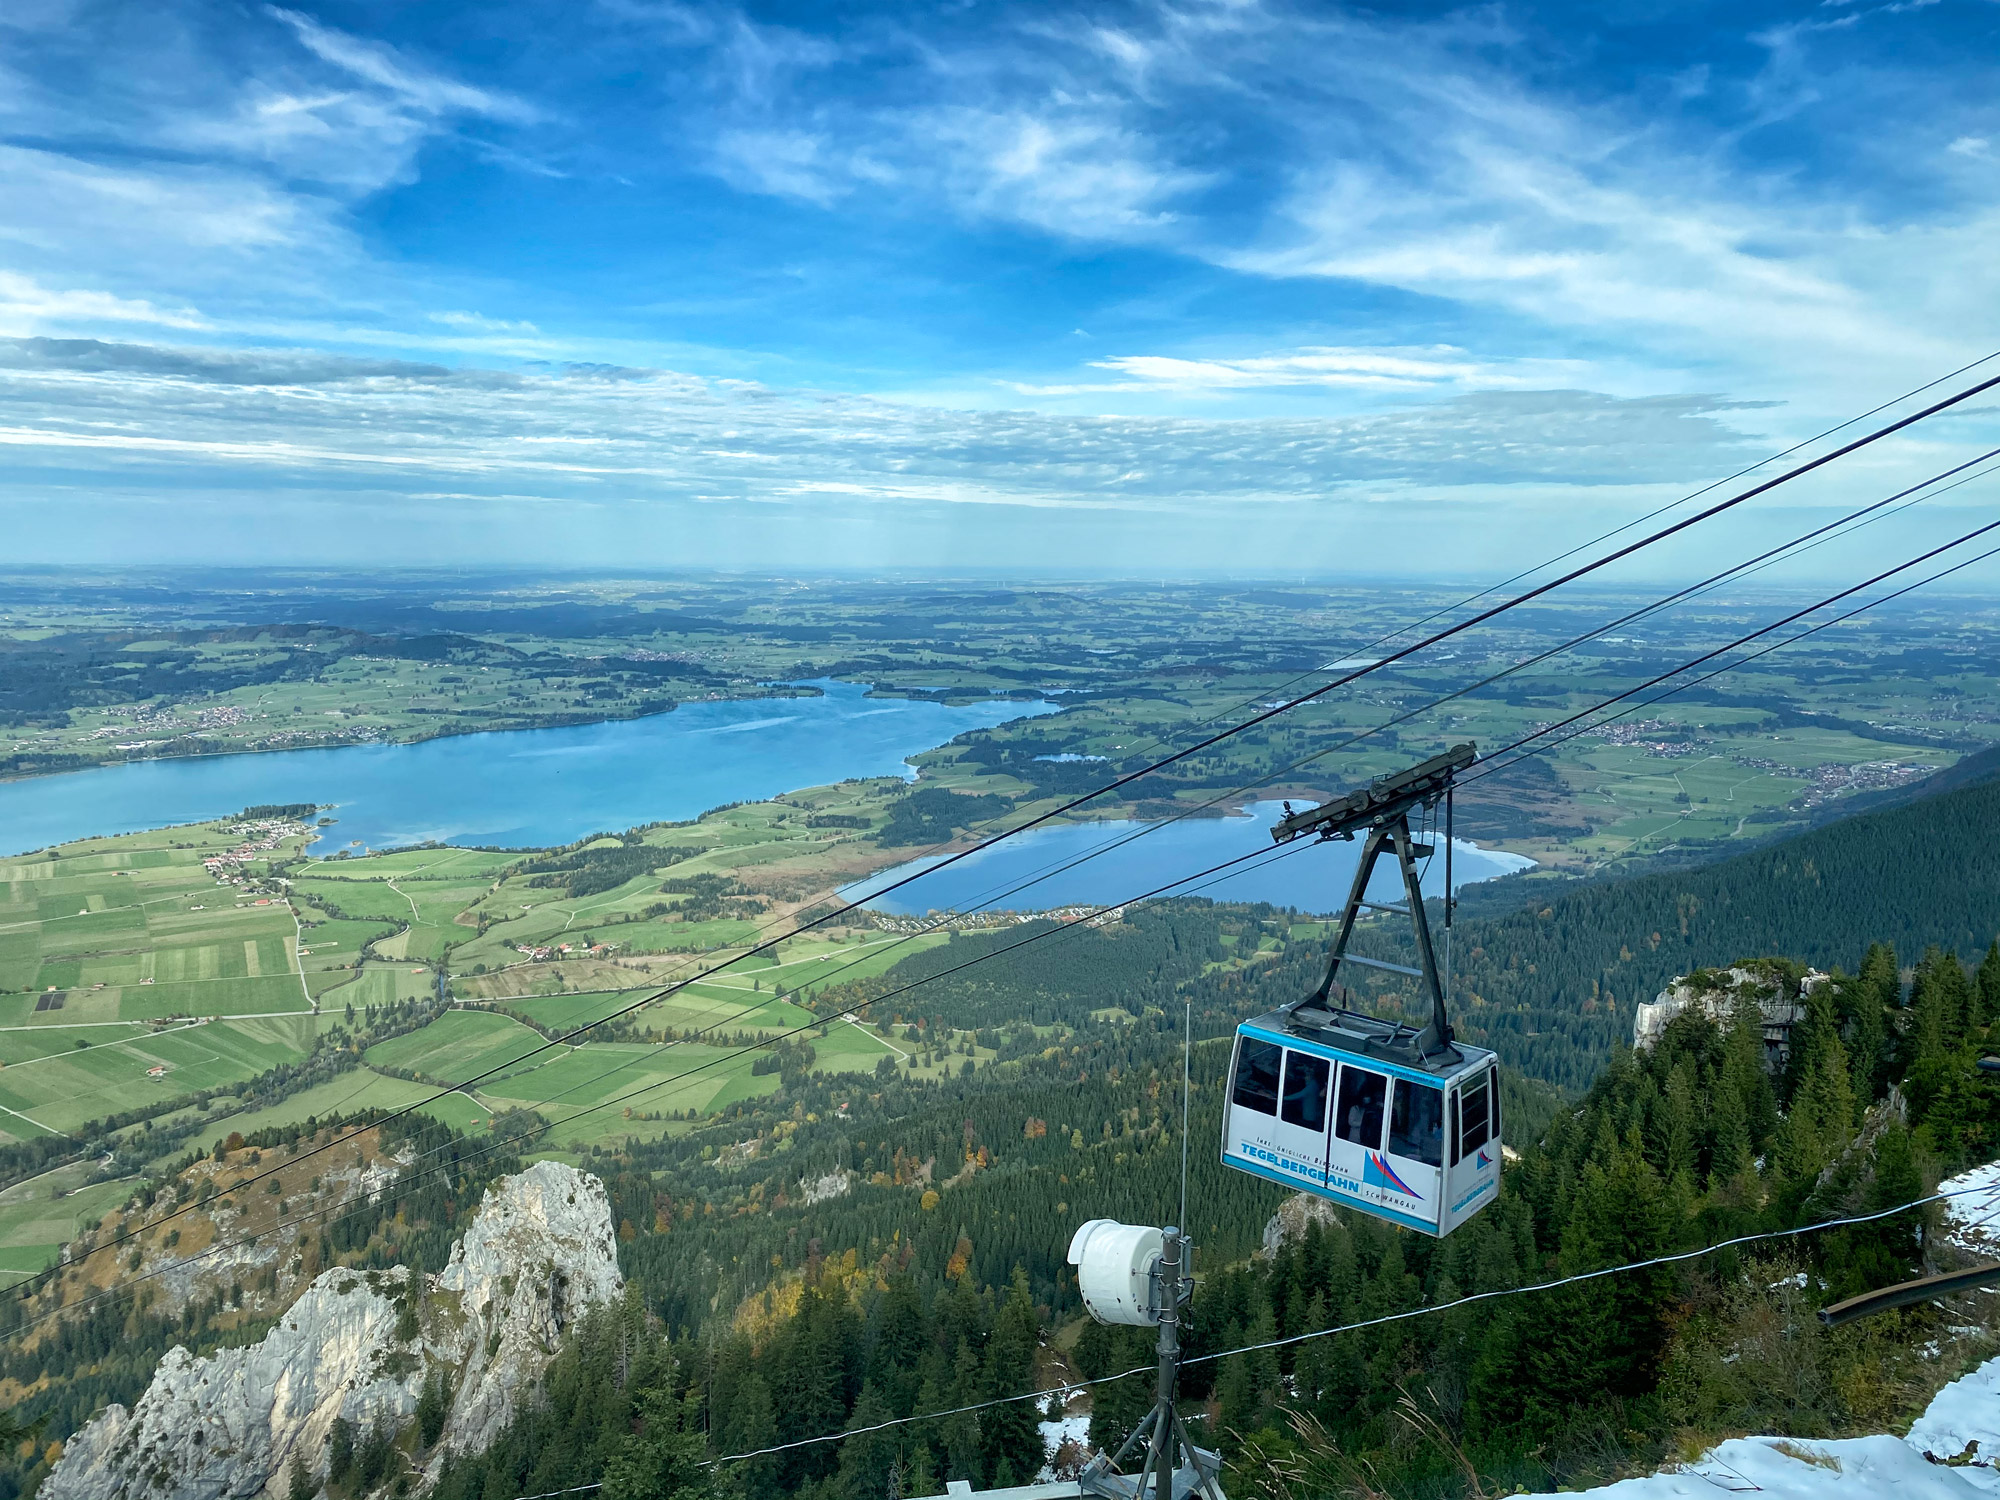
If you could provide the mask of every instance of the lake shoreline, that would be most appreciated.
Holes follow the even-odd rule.
[[[807,787],[885,776],[910,778],[909,760],[972,730],[1059,711],[1046,698],[992,697],[957,705],[876,692],[870,684],[821,679],[751,696],[683,701],[671,712],[535,729],[497,729],[319,748],[150,757],[86,769],[0,781],[0,847],[23,850],[63,845],[83,838],[215,820],[251,805],[306,802],[337,810],[343,844],[354,849],[434,844],[556,848],[596,829],[683,821],[724,804],[764,800]]]
[[[439,740],[495,733],[521,733],[637,722],[668,715],[687,707],[705,704],[779,700],[823,696],[823,689],[802,690],[810,684],[800,684],[801,691],[750,692],[678,700],[666,706],[622,714],[547,715],[472,725],[449,725],[419,733],[403,733],[376,738],[284,745],[265,745],[98,759],[61,752],[80,763],[26,771],[0,771],[0,785],[133,765],[318,751],[419,745]],[[1037,691],[1031,698],[1017,692],[934,697],[919,691],[884,690],[868,684],[866,696],[872,699],[939,704],[950,708],[988,703],[1057,701],[1054,696]]]

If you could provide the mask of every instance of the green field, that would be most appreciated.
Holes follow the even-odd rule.
[[[478,1089],[479,1096],[501,1107],[516,1106],[538,1109],[553,1125],[550,1140],[572,1145],[636,1134],[660,1134],[663,1122],[643,1123],[638,1116],[686,1111],[705,1112],[775,1091],[780,1081],[776,1074],[751,1075],[747,1059],[721,1048],[692,1043],[663,1046],[613,1043],[582,1047],[540,1067],[531,1067]]]
[[[128,1178],[81,1187],[93,1164],[80,1163],[46,1173],[0,1192],[0,1290],[56,1261],[65,1245],[132,1194],[135,1180]]]
[[[514,1019],[477,1010],[454,1010],[440,1016],[422,1029],[375,1045],[364,1056],[369,1065],[407,1069],[444,1083],[455,1083],[508,1067],[514,1060],[545,1046],[543,1037]]]
[[[327,1012],[343,1012],[350,1005],[357,1010],[404,1000],[427,998],[436,993],[436,977],[429,968],[397,961],[370,961],[357,973],[349,973],[342,982],[319,993],[319,1002]]]
[[[316,1027],[299,969],[298,929],[281,887],[258,876],[263,859],[301,848],[305,831],[295,824],[222,821],[68,845],[55,852],[0,860],[0,1111],[0,1128],[14,1135],[68,1131],[104,1115],[246,1080],[305,1055]],[[221,882],[202,862],[261,839],[273,847],[250,857],[242,883]]]
[[[53,1131],[68,1131],[103,1116],[201,1090],[225,1087],[306,1055],[316,1018],[204,1022],[64,1050],[10,1064],[0,1072],[0,1104],[17,1124],[21,1116]],[[148,1076],[154,1068],[165,1069],[159,1076]]]
[[[275,1105],[246,1111],[218,1111],[199,1137],[204,1142],[223,1137],[232,1131],[250,1134],[258,1130],[294,1124],[312,1118],[324,1120],[376,1109],[391,1111],[417,1105],[425,1112],[462,1129],[484,1129],[492,1111],[457,1093],[429,1102],[440,1092],[434,1085],[385,1076],[364,1067],[352,1070],[327,1082],[292,1095]]]

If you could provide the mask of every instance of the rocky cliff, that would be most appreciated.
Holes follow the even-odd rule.
[[[545,1161],[492,1187],[443,1272],[434,1276],[335,1269],[321,1274],[260,1343],[198,1359],[179,1346],[163,1357],[151,1384],[131,1410],[113,1404],[76,1433],[40,1491],[45,1500],[229,1500],[283,1496],[294,1454],[311,1477],[325,1479],[329,1436],[338,1417],[362,1434],[377,1424],[396,1432],[411,1425],[427,1380],[441,1376],[453,1394],[434,1452],[483,1448],[510,1418],[521,1393],[539,1378],[566,1327],[591,1306],[617,1297],[621,1289],[608,1196],[597,1178]],[[403,1476],[414,1463],[399,1457],[387,1482]],[[421,1491],[427,1476],[417,1468],[408,1481]]]

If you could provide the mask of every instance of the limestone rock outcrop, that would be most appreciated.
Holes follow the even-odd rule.
[[[323,1480],[333,1422],[343,1416],[360,1435],[378,1423],[393,1432],[411,1422],[428,1378],[441,1374],[454,1395],[435,1451],[479,1449],[491,1441],[547,1366],[564,1329],[592,1306],[617,1298],[622,1288],[608,1196],[600,1180],[559,1163],[543,1162],[493,1185],[441,1274],[424,1278],[401,1268],[369,1273],[337,1268],[319,1275],[260,1343],[197,1358],[179,1346],[163,1357],[147,1390],[130,1410],[114,1403],[74,1435],[39,1493],[47,1500],[246,1500],[284,1495],[294,1454],[309,1474]],[[422,1471],[407,1476],[420,1492],[428,1483]]]

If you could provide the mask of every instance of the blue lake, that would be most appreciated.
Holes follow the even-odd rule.
[[[1052,703],[997,701],[960,706],[868,696],[863,685],[820,680],[821,697],[686,703],[670,713],[614,723],[457,736],[417,743],[162,760],[0,783],[0,853],[16,853],[74,839],[208,819],[261,803],[334,803],[337,822],[313,851],[323,855],[353,844],[377,849],[427,841],[514,846],[560,845],[592,832],[688,818],[712,807],[855,778],[911,774],[905,760],[969,730],[1054,711]]]
[[[1268,832],[1282,814],[1281,802],[1252,803],[1245,816],[1185,819],[1168,825],[1121,821],[1049,826],[1029,831],[880,899],[868,900],[868,893],[939,862],[939,857],[912,861],[848,887],[842,895],[890,913],[919,915],[935,910],[1034,910],[1121,902],[1253,850],[1272,851],[1266,859],[1169,893],[1243,902],[1264,901],[1317,914],[1337,910],[1344,902],[1360,852],[1361,843],[1301,841],[1278,851]],[[1452,876],[1454,888],[1531,868],[1535,861],[1455,840]],[[1386,860],[1378,866],[1368,894],[1377,899],[1401,899],[1401,874]],[[1443,894],[1445,873],[1442,847],[1423,873],[1423,890],[1430,895]],[[1090,862],[1073,869],[1062,868],[1087,854]]]

